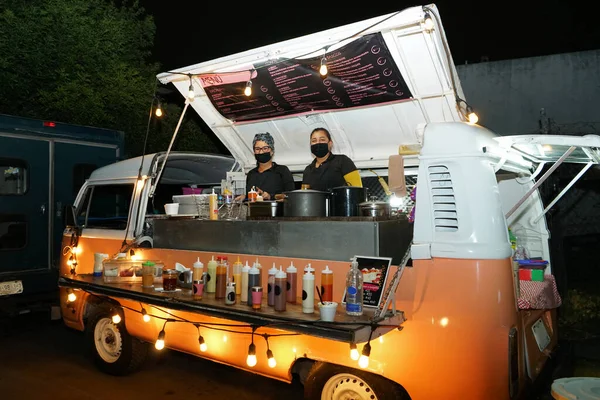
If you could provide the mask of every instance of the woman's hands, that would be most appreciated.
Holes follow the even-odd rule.
[[[256,187],[257,192],[263,199],[264,200],[269,200],[271,199],[271,195],[267,192],[262,190],[263,189],[257,188]]]

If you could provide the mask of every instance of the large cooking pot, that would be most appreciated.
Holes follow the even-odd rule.
[[[283,216],[283,201],[275,200],[264,200],[262,201],[248,202],[248,216],[253,217],[279,217]]]
[[[284,217],[324,217],[329,215],[329,205],[331,194],[330,192],[307,189],[302,189],[298,190],[290,191],[284,193]]]
[[[359,204],[361,216],[378,217],[382,216],[389,217],[391,214],[391,207],[389,203],[390,202],[378,201],[376,196],[373,196],[367,201]]]
[[[330,216],[342,216],[346,217],[351,216],[360,216],[359,208],[359,204],[365,202],[367,199],[367,189],[362,187],[350,186],[340,186],[332,189],[330,212]]]

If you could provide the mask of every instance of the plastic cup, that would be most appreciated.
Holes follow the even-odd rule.
[[[338,305],[338,303],[336,302],[332,302],[326,301],[322,303],[320,301],[318,304],[320,315],[320,320],[330,322],[334,321]]]
[[[165,209],[165,213],[168,215],[178,215],[179,203],[168,203],[164,205]]]

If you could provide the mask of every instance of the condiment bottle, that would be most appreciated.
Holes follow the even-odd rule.
[[[225,304],[230,305],[232,305],[236,303],[236,286],[235,282],[228,282],[226,288]]]
[[[277,311],[286,311],[286,298],[287,278],[287,274],[283,271],[281,265],[279,270],[275,276],[275,300],[274,309]]]
[[[286,296],[287,302],[292,303],[290,304],[295,304],[297,299],[297,268],[293,264],[293,262],[291,262],[289,267],[286,269],[287,279],[287,285]]]
[[[200,261],[198,256],[196,263],[195,261],[193,267],[193,281],[197,281],[201,280],[203,275],[204,269],[204,264]]]
[[[240,295],[241,293],[241,273],[243,265],[238,255],[237,261],[233,263],[233,267],[232,265],[233,271],[232,270],[233,277],[233,281],[236,285],[235,284],[236,291],[236,295]]]
[[[259,269],[259,284],[256,286],[261,286],[262,284],[262,266],[259,261],[257,257],[254,264],[255,267]]]
[[[251,287],[252,305],[253,310],[258,311],[261,309],[262,301],[262,297],[263,291],[262,287],[258,286]]]
[[[310,269],[305,272],[303,276],[302,285],[302,309],[303,313],[314,313],[314,291],[315,287],[314,280],[315,280],[314,275]]]
[[[268,270],[268,285],[267,302],[268,306],[274,306],[275,302],[275,294],[274,290],[275,280],[275,275],[278,271],[278,270],[275,265],[275,263],[273,263],[273,267],[272,268]]]
[[[259,269],[254,266],[248,271],[248,279],[247,292],[248,290],[247,297],[247,302],[249,306],[252,306],[252,287],[259,286],[260,286],[259,277]]]
[[[304,268],[304,272],[311,271],[314,275],[315,269],[311,267],[311,263],[308,263]]]
[[[242,267],[241,276],[241,293],[240,302],[246,304],[248,300],[248,282],[249,270],[252,268],[248,265],[248,261],[246,261],[246,264]]]
[[[211,194],[209,194],[209,216],[210,220],[217,220],[218,218],[218,196],[214,191],[214,187]]]
[[[247,195],[250,202],[255,202],[257,198],[258,194],[253,185]]]
[[[327,301],[332,302],[333,300],[333,271],[328,268],[327,264],[325,269],[321,271],[321,296],[323,301]]]
[[[223,263],[223,259],[220,258],[217,265],[216,270],[216,282],[215,299],[223,299],[226,297],[227,277],[227,266]]]
[[[212,255],[212,259],[208,262],[207,269],[208,274],[207,275],[207,281],[205,287],[205,291],[208,293],[215,293],[216,285],[216,274],[217,262]]]

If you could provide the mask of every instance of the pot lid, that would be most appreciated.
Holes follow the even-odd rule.
[[[434,5],[409,7],[400,11],[368,19],[161,73],[157,77],[163,84],[172,83],[186,99],[191,83],[195,94],[190,105],[227,148],[246,173],[256,165],[252,145],[254,134],[269,131],[274,138],[274,161],[289,167],[292,172],[300,173],[314,159],[310,152],[309,135],[314,128],[324,127],[330,131],[334,143],[333,152],[348,155],[359,169],[387,168],[390,155],[397,154],[400,147],[419,150],[422,145],[422,127],[429,122],[465,121],[466,103],[438,10]],[[324,58],[329,72],[324,79],[318,71]],[[253,94],[245,97],[244,90],[250,84]]]

